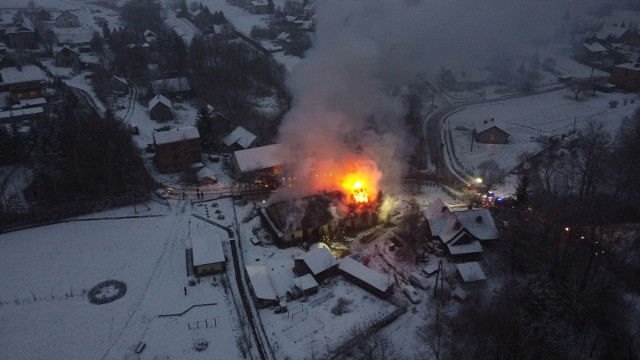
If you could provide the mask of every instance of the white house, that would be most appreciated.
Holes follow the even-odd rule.
[[[225,271],[225,258],[222,243],[221,235],[217,232],[208,232],[203,228],[192,225],[190,231],[192,243],[193,265],[195,276],[203,276]]]

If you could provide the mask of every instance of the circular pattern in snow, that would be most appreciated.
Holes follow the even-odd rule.
[[[126,294],[127,288],[126,283],[116,280],[107,280],[95,286],[89,291],[88,296],[89,301],[93,304],[104,304],[112,302],[122,297]]]
[[[194,347],[193,345],[194,350],[198,351],[200,352],[205,350],[208,346],[208,341],[207,341],[204,339],[197,339],[194,343]]]

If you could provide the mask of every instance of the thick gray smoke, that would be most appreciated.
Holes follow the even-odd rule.
[[[554,37],[563,25],[563,17],[567,11],[576,12],[576,6],[585,7],[585,1],[526,0],[319,0],[316,9],[316,32],[313,46],[305,58],[290,76],[289,85],[294,97],[292,110],[288,113],[280,130],[281,141],[287,149],[287,164],[295,175],[302,193],[311,193],[320,190],[334,190],[340,179],[350,172],[361,172],[370,175],[374,189],[394,190],[405,170],[406,158],[410,151],[413,137],[407,134],[403,122],[403,106],[399,96],[404,86],[420,74],[433,75],[442,66],[484,65],[498,54],[515,53],[531,48],[532,39],[539,43]]]

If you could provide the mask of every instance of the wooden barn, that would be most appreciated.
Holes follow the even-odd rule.
[[[278,305],[278,299],[271,283],[265,266],[253,266],[247,265],[245,268],[246,274],[249,282],[251,293],[257,308],[260,309],[272,306]]]
[[[621,64],[613,66],[609,82],[619,87],[629,90],[635,90],[640,89],[640,62],[633,63],[629,63]]]
[[[371,269],[350,257],[341,258],[338,268],[338,273],[344,276],[349,281],[375,295],[382,298],[388,298],[393,292],[393,282],[392,278],[379,273],[375,270]]]

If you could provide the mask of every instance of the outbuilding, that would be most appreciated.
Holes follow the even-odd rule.
[[[225,258],[223,250],[221,234],[216,232],[211,234],[203,231],[191,231],[192,248],[193,258],[193,265],[195,276],[205,276],[225,271]]]
[[[493,117],[489,120],[486,119],[477,121],[474,125],[473,135],[476,142],[480,143],[497,144],[504,144],[508,143],[508,139],[510,135],[500,127],[497,124]]]
[[[278,300],[270,280],[265,266],[247,265],[245,268],[246,274],[249,280],[250,289],[253,296],[256,307],[260,309],[272,306],[278,305]]]
[[[158,94],[152,98],[149,103],[149,115],[152,120],[166,121],[172,119],[172,105],[170,100],[163,96]]]
[[[338,264],[338,262],[328,248],[324,247],[319,247],[294,258],[294,273],[298,276],[303,276],[310,273],[316,281],[320,282],[332,276]]]
[[[375,295],[382,298],[388,298],[393,292],[393,280],[387,276],[379,273],[374,270],[369,268],[350,257],[341,258],[337,271],[349,281]]]

